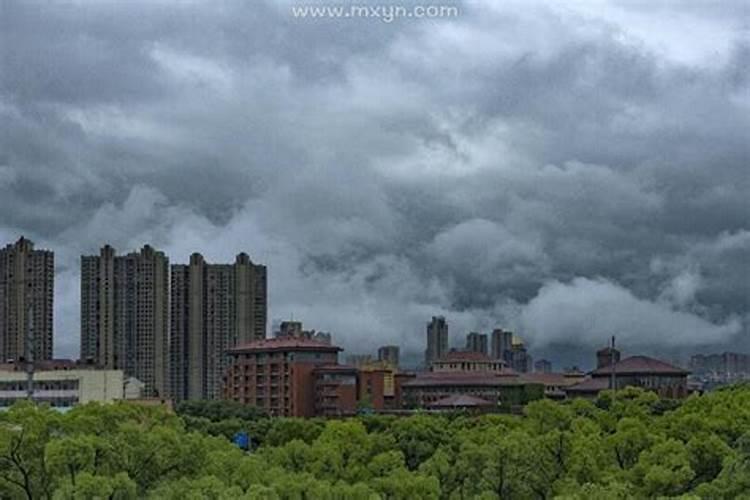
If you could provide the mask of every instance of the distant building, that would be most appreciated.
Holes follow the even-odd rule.
[[[54,253],[47,250],[34,250],[34,242],[22,237],[16,242],[0,250],[0,354],[2,362],[20,361],[25,355],[27,329],[31,328],[33,339],[33,359],[38,360],[51,359],[53,354],[53,309],[54,287]]]
[[[399,365],[400,351],[399,346],[395,345],[387,345],[379,348],[378,351],[378,359],[379,361],[388,363],[392,366],[397,368]]]
[[[346,356],[346,364],[351,365],[359,369],[361,366],[368,365],[372,364],[374,361],[371,354],[350,354]]]
[[[488,338],[486,334],[482,334],[477,332],[471,332],[467,335],[466,342],[466,351],[481,353],[487,355],[488,353]]]
[[[539,359],[534,364],[534,372],[539,373],[552,373],[552,363],[545,359]]]
[[[567,388],[571,387],[583,381],[586,375],[581,372],[579,373],[574,372],[568,373],[534,372],[536,373],[528,373],[521,376],[523,380],[530,382],[538,383],[544,385],[544,396],[553,399],[565,399]]]
[[[127,377],[133,376],[145,383],[146,397],[164,396],[168,390],[169,262],[165,254],[146,245],[138,252],[118,257],[113,247],[105,245],[98,256],[81,256],[81,359],[107,369],[122,369]]]
[[[524,404],[529,401],[543,397],[544,391],[543,384],[527,381],[516,375],[501,375],[490,373],[430,372],[421,374],[403,382],[401,388],[403,405],[407,408],[428,408],[446,398],[459,395],[475,397],[489,402],[492,406],[496,407],[502,404],[510,407]]]
[[[632,356],[621,360],[613,365],[608,365],[592,371],[586,379],[566,389],[567,397],[596,397],[600,391],[612,388],[613,372],[616,389],[621,389],[627,387],[639,387],[656,392],[659,396],[669,398],[679,398],[687,396],[687,377],[689,372],[660,360],[644,356]]]
[[[493,359],[499,359],[503,360],[507,363],[512,363],[513,333],[499,328],[492,331],[491,336],[491,340],[490,357]]]
[[[479,352],[459,351],[452,350],[448,352],[442,359],[434,361],[431,367],[431,371],[436,372],[478,372],[501,373],[510,373],[512,371],[504,361],[497,359],[491,359],[485,354]]]
[[[240,253],[232,264],[209,264],[199,253],[193,253],[188,265],[171,265],[170,383],[170,394],[176,400],[192,399],[197,400],[221,398],[222,378],[228,366],[229,357],[226,352],[229,348],[266,337],[267,299],[267,271],[265,266],[253,263],[246,253]]]
[[[524,344],[519,340],[513,344],[511,355],[511,366],[514,371],[521,373],[527,373],[532,371],[533,362],[531,357],[528,353]]]
[[[441,359],[448,351],[448,325],[444,317],[440,316],[434,317],[427,325],[426,334],[427,345],[425,353],[425,365],[428,369],[433,361]]]

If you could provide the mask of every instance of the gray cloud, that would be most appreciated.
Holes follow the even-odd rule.
[[[466,2],[458,18],[399,22],[293,19],[287,2],[223,2],[219,5],[116,2],[42,4],[9,1],[0,3],[0,233],[5,242],[23,233],[56,250],[58,267],[56,334],[59,355],[77,354],[78,256],[109,242],[124,252],[149,242],[169,252],[173,262],[183,262],[195,250],[218,262],[244,250],[270,267],[271,318],[294,315],[315,328],[329,330],[350,350],[373,349],[381,342],[400,342],[414,359],[422,349],[425,321],[433,314],[447,315],[456,344],[464,331],[512,325],[540,352],[563,355],[567,345],[587,354],[617,329],[632,347],[667,352],[708,339],[723,347],[745,348],[750,307],[748,255],[750,87],[746,12],[738,1],[688,8],[671,2],[557,6],[539,2]],[[714,35],[696,42],[689,31]]]

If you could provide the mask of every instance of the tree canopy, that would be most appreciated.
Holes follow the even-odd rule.
[[[0,416],[0,498],[19,499],[297,499],[508,499],[673,498],[750,499],[750,387],[738,386],[677,402],[660,400],[652,393],[634,389],[620,390],[615,398],[606,392],[595,401],[576,400],[563,402],[540,400],[528,404],[523,415],[419,414],[407,417],[371,415],[339,420],[270,418],[249,408],[215,402],[182,404],[175,415],[163,409],[121,403],[80,405],[66,413],[22,401]],[[238,431],[250,434],[253,445],[250,451],[241,450],[230,441]]]

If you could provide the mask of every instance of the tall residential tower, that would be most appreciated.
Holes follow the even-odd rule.
[[[170,396],[177,400],[192,399],[218,399],[221,395],[223,377],[229,365],[230,358],[227,351],[231,348],[266,337],[267,306],[267,272],[265,266],[254,264],[246,254],[240,253],[233,264],[208,264],[201,255],[196,253],[191,256],[189,265],[171,265],[170,388]]]
[[[425,353],[425,365],[428,369],[432,362],[442,358],[448,353],[448,324],[443,316],[432,317],[431,322],[427,324],[427,347]]]
[[[53,305],[54,283],[54,253],[47,250],[35,250],[33,242],[24,237],[0,250],[0,354],[2,362],[21,360],[24,356],[27,330],[31,329],[33,341],[33,360],[51,359],[53,355]]]
[[[91,361],[103,368],[124,370],[126,375],[135,377],[145,384],[145,395],[150,396],[166,396],[169,285],[168,278],[169,268],[168,259],[164,254],[147,245],[139,252],[118,257],[111,246],[105,245],[98,256],[81,256],[81,359]]]

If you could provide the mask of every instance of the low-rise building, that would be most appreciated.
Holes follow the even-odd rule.
[[[639,387],[656,392],[659,396],[669,398],[681,398],[688,395],[687,382],[688,371],[657,359],[641,355],[628,357],[614,363],[600,367],[590,373],[588,377],[580,383],[566,388],[566,394],[570,397],[596,397],[600,391],[613,388],[620,389],[627,387]]]
[[[122,370],[109,370],[87,369],[77,368],[74,364],[65,369],[36,369],[33,376],[33,386],[32,397],[35,402],[45,403],[55,408],[66,409],[76,405],[91,402],[109,402],[124,399],[124,375]],[[12,406],[16,401],[27,399],[27,375],[23,370],[11,369],[0,370],[0,408],[6,408]]]
[[[543,397],[544,389],[543,384],[525,380],[515,374],[502,375],[494,373],[440,372],[432,372],[419,375],[401,384],[403,406],[407,408],[427,408],[434,403],[450,396],[461,395],[466,395],[483,399],[497,406],[501,405],[510,406],[522,405],[529,401]]]

